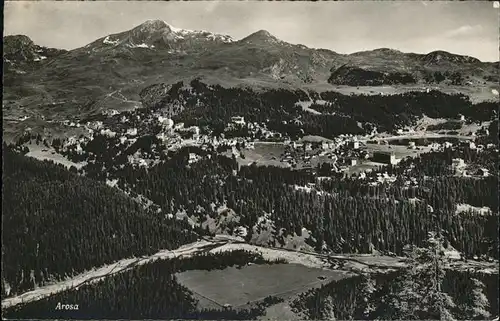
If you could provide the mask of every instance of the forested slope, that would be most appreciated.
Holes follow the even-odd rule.
[[[282,229],[283,235],[295,233],[300,236],[304,227],[312,232],[311,244],[319,250],[326,246],[334,252],[351,253],[370,253],[373,249],[402,255],[403,247],[407,244],[421,245],[426,241],[428,231],[445,229],[448,243],[468,257],[485,255],[498,258],[498,245],[497,234],[498,220],[496,188],[498,181],[497,176],[486,177],[482,179],[455,177],[449,174],[444,166],[439,166],[439,160],[451,157],[448,153],[436,153],[414,162],[415,170],[424,174],[408,173],[397,167],[387,167],[366,176],[371,177],[384,172],[391,174],[400,172],[400,178],[393,183],[383,183],[372,187],[364,180],[333,175],[318,186],[318,192],[307,193],[294,188],[294,184],[302,186],[315,180],[310,173],[272,167],[244,166],[234,173],[238,166],[235,160],[215,155],[188,166],[186,152],[180,152],[169,161],[159,164],[148,170],[134,170],[128,165],[114,174],[120,177],[120,184],[152,200],[166,212],[184,211],[189,218],[203,222],[207,215],[214,217],[218,216],[216,208],[223,205],[234,210],[239,218],[237,225],[248,227],[247,240],[252,238],[252,228],[267,212],[277,231]],[[493,213],[486,215],[471,213],[456,214],[456,206],[460,203],[490,207]],[[488,160],[488,154],[484,153],[474,159],[482,162]],[[405,183],[414,174],[416,184],[408,187]]]
[[[350,319],[359,320],[411,320],[411,313],[419,314],[422,319],[437,319],[432,310],[408,311],[407,315],[402,314],[404,307],[400,305],[399,309],[389,300],[399,293],[405,285],[404,276],[407,270],[388,274],[376,274],[359,276],[331,283],[320,288],[311,290],[302,294],[293,302],[292,306],[295,311],[302,311],[311,319],[326,319],[333,316],[340,320]],[[498,275],[483,274],[454,271],[448,271],[442,281],[442,290],[452,298],[455,305],[451,312],[456,320],[483,320],[498,314]],[[416,286],[405,289],[410,292],[417,292]],[[479,292],[482,298],[474,297],[470,294]],[[419,302],[411,302],[411,304],[419,304]],[[423,277],[422,281],[429,281]],[[399,298],[403,301],[408,298]]]
[[[47,162],[43,162],[20,155],[3,145],[3,240],[3,265],[2,282],[3,296],[7,290],[12,295],[35,287],[53,279],[57,279],[127,257],[153,253],[160,249],[170,249],[195,240],[193,233],[180,221],[166,219],[163,215],[145,211],[139,204],[120,191],[104,184],[69,172],[64,167]]]
[[[284,263],[280,261],[267,261],[260,254],[239,250],[235,251],[215,254],[208,253],[190,258],[177,258],[153,262],[107,278],[94,284],[87,284],[78,289],[65,291],[44,299],[35,302],[17,306],[4,311],[4,316],[14,318],[21,318],[104,319],[205,319],[248,320],[262,314],[266,303],[260,303],[253,307],[237,310],[220,307],[216,309],[199,309],[197,300],[189,289],[179,284],[174,273],[190,270],[205,270],[222,269],[232,266],[241,267],[249,263],[260,264]],[[55,309],[59,302],[66,302],[73,305],[78,303],[78,307],[68,310],[61,310]]]
[[[168,112],[176,123],[183,122],[187,125],[209,126],[217,131],[222,128],[234,116],[244,116],[247,121],[265,123],[269,129],[294,137],[299,136],[303,133],[331,138],[343,134],[369,134],[373,127],[377,127],[379,132],[390,131],[414,124],[416,120],[424,115],[434,118],[456,118],[460,113],[473,121],[482,120],[489,120],[496,115],[497,107],[496,102],[484,102],[475,104],[464,94],[447,94],[434,90],[427,92],[412,92],[390,95],[345,95],[334,91],[318,92],[301,90],[271,89],[259,91],[248,88],[225,88],[219,85],[207,85],[199,79],[195,79],[188,83],[181,82],[170,85],[164,84],[155,84],[144,89],[140,94],[144,106],[153,110],[161,109]],[[320,113],[313,113],[304,110],[296,104],[300,102],[312,102],[311,108]]]

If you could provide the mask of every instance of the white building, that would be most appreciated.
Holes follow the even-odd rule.
[[[112,138],[116,136],[116,132],[114,132],[109,129],[101,129],[101,130],[100,134],[104,136],[106,136]]]
[[[66,142],[62,145],[65,147],[75,144],[76,144],[77,141],[76,136],[71,136],[69,137],[68,137]]]
[[[167,140],[168,140],[169,136],[166,134],[162,132],[156,135],[157,139],[158,139],[164,142]]]
[[[199,158],[197,154],[193,153],[189,153],[188,163],[191,164],[198,161]]]
[[[446,143],[445,141],[443,145],[444,147],[445,148],[450,148],[454,145],[452,143],[446,141]]]
[[[454,168],[461,167],[465,166],[465,163],[463,159],[459,158],[456,158],[452,160],[452,165]]]
[[[453,169],[456,175],[465,175],[465,163],[463,159],[459,158],[456,158],[452,160],[451,168]]]
[[[441,146],[440,145],[439,143],[432,143],[426,146],[432,150],[437,149]]]
[[[197,126],[192,126],[191,128],[190,126],[190,131],[193,132],[193,133],[195,136],[199,136],[200,132],[200,128]]]
[[[172,119],[161,116],[158,116],[158,121],[163,127],[168,129],[173,128],[174,124],[174,121]]]
[[[490,176],[489,170],[484,168],[482,168],[479,170],[480,174],[484,177],[486,177]]]
[[[113,109],[108,109],[110,110],[106,110],[101,113],[104,115],[109,116],[113,116],[119,114],[119,112],[117,110]]]
[[[87,125],[88,128],[96,130],[100,130],[103,126],[103,123],[101,121],[97,121],[95,122],[88,122]]]
[[[136,128],[131,128],[127,129],[126,135],[132,136],[136,136],[138,131],[137,130]]]
[[[236,125],[245,125],[245,122],[244,117],[240,116],[235,116],[231,117],[231,122]]]

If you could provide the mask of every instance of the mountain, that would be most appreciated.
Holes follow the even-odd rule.
[[[86,46],[77,50],[77,52],[85,52],[89,54],[93,54],[97,52],[106,52],[120,50],[127,50],[136,48],[177,51],[191,51],[202,50],[214,45],[218,45],[234,41],[230,36],[211,33],[207,31],[196,31],[176,28],[161,20],[149,20],[130,30],[101,38]]]
[[[496,88],[494,81],[498,79],[498,64],[484,63],[474,58],[438,51],[424,55],[404,52],[386,48],[349,54],[340,54],[330,50],[309,48],[299,44],[291,44],[279,39],[265,30],[261,30],[239,40],[234,40],[229,36],[203,31],[195,31],[176,28],[161,20],[150,20],[129,30],[103,37],[83,47],[68,51],[47,48],[36,45],[26,36],[4,36],[4,64],[9,64],[6,69],[9,76],[4,83],[3,111],[8,117],[15,118],[29,116],[56,119],[81,118],[109,109],[126,110],[142,107],[140,93],[144,88],[156,84],[189,81],[200,76],[206,83],[214,83],[226,86],[247,86],[263,88],[307,88],[315,90],[337,90],[337,86],[406,86],[404,90],[420,89],[430,83],[442,87],[436,88],[445,91],[463,91],[471,95],[479,94],[484,96],[484,86]],[[31,69],[24,65],[37,65]]]
[[[52,48],[43,47],[35,44],[29,37],[22,35],[11,35],[3,38],[3,50],[4,74],[10,75],[10,73],[21,74],[28,72],[30,72],[39,67],[45,62],[67,52],[66,50],[63,50]]]

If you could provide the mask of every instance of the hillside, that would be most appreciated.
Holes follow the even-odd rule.
[[[69,171],[63,167],[50,162],[42,162],[22,155],[3,145],[2,223],[4,228],[2,254],[2,297],[24,292],[51,282],[60,280],[80,272],[115,261],[121,258],[152,253],[159,249],[174,248],[194,240],[193,234],[186,230],[182,222],[173,221],[144,209],[141,205],[122,192]]]

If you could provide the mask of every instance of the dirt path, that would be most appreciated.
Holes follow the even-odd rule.
[[[61,281],[54,284],[43,286],[16,296],[2,300],[2,309],[8,308],[19,304],[39,300],[63,291],[71,289],[76,289],[86,284],[94,283],[102,279],[131,269],[139,265],[142,265],[158,259],[166,259],[176,257],[181,257],[190,256],[200,252],[204,252],[225,244],[225,241],[213,242],[203,240],[189,244],[174,250],[162,250],[148,257],[123,259],[117,262],[78,275],[68,280]]]

